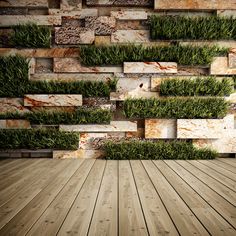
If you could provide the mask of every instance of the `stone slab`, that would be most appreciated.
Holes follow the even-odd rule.
[[[177,136],[176,129],[177,124],[176,119],[145,119],[145,138],[152,139],[175,139]]]
[[[108,36],[95,36],[95,40],[94,44],[97,46],[106,45],[110,45],[111,43],[111,36],[110,35]]]
[[[65,10],[71,11],[76,10],[81,10],[82,8],[82,0],[61,0],[60,3],[60,9]]]
[[[86,4],[90,6],[123,6],[153,6],[153,0],[120,0],[115,0],[117,1],[111,0],[86,0]]]
[[[177,73],[177,63],[173,62],[124,62],[124,73],[141,73],[145,74],[146,73],[165,73],[163,74],[170,73]]]
[[[217,16],[224,17],[236,17],[236,10],[217,10]]]
[[[22,113],[29,112],[29,109],[23,105],[25,104],[24,103],[22,98],[0,98],[0,113],[15,112]]]
[[[33,0],[35,1],[29,0],[0,0],[0,7],[30,7],[47,8],[48,6],[48,0]]]
[[[82,95],[58,95],[38,94],[29,94],[24,96],[24,106],[31,107],[44,107],[65,106],[82,106]]]
[[[71,72],[78,73],[76,72],[83,73],[113,73],[118,72],[116,73],[122,72],[122,67],[118,66],[112,66],[94,67],[88,67],[82,66],[77,58],[54,58],[54,72],[63,73],[73,73]]]
[[[62,159],[75,158],[73,159],[80,158],[88,158],[86,159],[93,158],[103,158],[104,156],[104,151],[102,150],[89,150],[79,149],[74,151],[62,150],[54,150],[53,153],[53,158],[56,159]]]
[[[87,28],[81,27],[55,27],[55,43],[61,45],[66,45],[85,44],[91,44],[94,42],[95,38],[94,30],[91,30]]]
[[[236,68],[236,48],[231,48],[228,55],[229,63],[229,68]]]
[[[15,119],[6,119],[4,120],[0,120],[0,129],[26,129],[31,128],[30,123],[28,120],[24,120],[20,119],[21,120]]]
[[[48,11],[49,15],[56,15],[70,17],[73,19],[84,19],[85,17],[92,16],[98,16],[98,9],[92,8],[85,8],[87,9],[77,10],[69,11],[71,10],[54,9],[49,9]]]
[[[61,16],[39,15],[0,15],[0,27],[6,27],[21,24],[25,24],[30,22],[39,25],[61,25]]]
[[[213,75],[236,75],[236,67],[234,68],[230,68],[229,65],[228,57],[215,57],[210,67],[210,74]]]
[[[231,10],[236,9],[236,2],[233,0],[226,1],[218,0],[155,0],[154,7],[155,10],[179,10],[177,9],[186,10],[219,10],[223,9],[223,10],[227,9]]]
[[[116,18],[114,17],[104,16],[94,17],[90,16],[92,17],[86,17],[85,20],[85,27],[89,29],[94,30],[96,36],[97,35],[110,35],[115,31],[116,23]]]
[[[225,97],[225,101],[226,100],[231,103],[234,104],[236,103],[236,93],[232,93],[232,94],[229,95],[231,96]]]
[[[137,122],[125,121],[111,121],[110,124],[102,124],[96,125],[98,124],[80,125],[60,125],[59,128],[60,130],[67,131],[73,131],[85,133],[95,133],[114,132],[136,132],[137,130]]]
[[[111,38],[111,42],[114,43],[146,43],[150,42],[150,32],[147,30],[118,30],[113,33],[112,32]]]
[[[120,10],[118,11],[112,11],[110,12],[111,16],[117,18],[115,19],[124,20],[147,20],[148,16],[147,12],[143,10]]]

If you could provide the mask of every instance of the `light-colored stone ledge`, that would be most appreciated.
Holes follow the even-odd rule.
[[[75,19],[84,19],[85,17],[92,16],[98,16],[98,9],[92,8],[88,8],[86,9],[78,10],[68,11],[70,10],[54,9],[49,9],[48,11],[50,16],[51,15],[68,16],[74,17],[72,18]]]
[[[102,150],[89,150],[79,149],[74,151],[62,150],[54,150],[53,153],[53,158],[56,159],[60,159],[75,158],[73,159],[80,158],[87,158],[85,159],[94,158],[100,158],[104,157],[104,151]]]
[[[234,68],[230,68],[229,65],[228,61],[228,57],[215,57],[211,65],[210,70],[210,74],[213,75],[236,75],[236,67]]]
[[[234,69],[236,69],[236,48],[231,48],[228,55],[229,63],[229,68]]]
[[[147,30],[118,30],[113,33],[112,32],[111,38],[111,42],[114,43],[149,43],[150,41],[150,32]]]
[[[121,10],[117,11],[111,11],[111,16],[115,17],[116,19],[123,20],[147,20],[148,15],[146,11],[142,10]]]
[[[43,8],[47,8],[48,6],[48,0],[32,0],[34,1],[30,0],[5,0],[3,1],[4,0],[0,1],[0,7],[32,7]]]
[[[29,109],[23,105],[23,99],[21,98],[0,98],[0,113],[13,112],[17,112],[22,113],[29,112]]]

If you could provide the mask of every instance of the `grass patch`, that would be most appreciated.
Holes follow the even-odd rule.
[[[195,18],[180,16],[160,16],[154,15],[150,17],[150,31],[151,39],[155,40],[156,39],[162,40],[181,39],[189,39],[196,40],[194,39],[203,40],[236,40],[236,20],[233,18],[226,18],[214,16],[204,17],[193,17]]]
[[[73,150],[77,150],[79,143],[79,134],[75,132],[69,132],[59,131],[55,129],[23,129],[19,130],[0,130],[0,149],[50,149]]]
[[[159,140],[155,142],[149,141],[122,141],[118,143],[113,142],[109,141],[110,142],[105,143],[104,147],[105,153],[105,158],[111,160],[144,159],[142,160],[153,159],[155,160],[160,159],[182,159],[186,160],[197,159],[214,159],[217,155],[215,151],[207,149],[196,149],[191,142],[181,141],[163,141]]]
[[[123,105],[124,113],[127,118],[174,118],[179,119],[183,118],[187,119],[200,118],[223,118],[227,113],[229,105],[223,98],[181,98],[175,97],[177,98],[155,99],[129,99],[125,100]]]
[[[18,47],[29,48],[49,48],[51,43],[51,31],[49,27],[45,26],[41,26],[31,23],[28,24],[18,25],[12,27],[14,31],[13,35],[11,36],[10,41],[11,45]]]
[[[176,62],[181,65],[209,65],[212,61],[213,57],[220,55],[225,55],[229,49],[221,49],[215,46],[193,46],[189,45],[185,46],[174,45],[166,46],[147,46],[135,45],[131,44],[129,45],[123,45],[101,46],[80,46],[80,59],[81,63],[87,66],[119,65],[125,62],[142,62],[146,61],[169,62]]]
[[[198,77],[200,78],[192,79],[186,79],[182,80],[177,78],[173,79],[164,80],[161,82],[160,89],[160,95],[165,96],[228,96],[233,92],[232,86],[233,88],[232,80],[225,78],[222,81],[218,80],[214,77],[208,77],[204,78]]]

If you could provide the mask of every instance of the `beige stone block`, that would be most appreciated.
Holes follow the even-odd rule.
[[[236,17],[236,10],[217,10],[217,16],[224,17]]]
[[[145,138],[145,129],[143,128],[139,128],[138,127],[137,132],[126,132],[126,138],[141,138],[141,139]]]
[[[35,58],[31,58],[29,61],[29,72],[28,70],[29,75],[30,77],[30,75],[35,73],[36,67],[36,62]]]
[[[65,10],[71,11],[76,10],[81,10],[82,8],[82,0],[61,0],[60,3],[60,9]]]
[[[61,25],[61,16],[45,15],[0,15],[0,27],[6,27],[14,25],[23,24],[30,23],[28,22],[34,23],[38,25]]]
[[[66,106],[82,106],[82,95],[57,95],[51,94],[53,95],[45,94],[29,94],[24,96],[24,106],[35,107],[43,107]]]
[[[177,63],[173,62],[124,62],[124,73],[144,73],[142,74],[149,73],[177,73]]]
[[[136,132],[137,130],[137,122],[125,121],[111,121],[110,124],[97,124],[79,125],[60,125],[59,129],[65,131],[73,131],[85,133],[96,133],[115,132]]]
[[[33,0],[35,1],[29,0],[1,0],[0,3],[0,7],[36,7],[47,8],[48,6],[48,0]]]
[[[0,129],[26,129],[31,128],[30,123],[28,120],[23,120],[11,119],[7,119],[5,120],[0,120]]]
[[[231,103],[236,103],[236,93],[232,93],[232,95],[231,93],[229,97],[225,97],[225,101],[226,100]]]
[[[215,57],[214,60],[211,65],[210,70],[210,74],[213,75],[236,75],[236,68],[231,68],[229,67],[228,58],[226,57]]]
[[[90,67],[82,66],[77,58],[54,58],[54,72],[62,73],[64,72],[68,73],[72,72],[89,73],[117,73],[122,72],[122,67],[118,66],[112,66],[94,67]]]
[[[86,9],[78,10],[71,10],[55,9],[48,9],[49,15],[56,15],[69,17],[73,17],[73,19],[84,19],[85,17],[92,16],[98,16],[98,9],[92,8],[84,8]]]
[[[153,0],[120,0],[90,0],[86,0],[86,4],[90,6],[131,6],[135,7],[146,6],[153,6]]]
[[[229,59],[229,68],[236,68],[236,48],[231,48],[233,49],[230,49],[228,57]]]
[[[110,35],[108,36],[95,36],[95,42],[94,42],[96,46],[105,45],[110,45],[111,43],[111,36]]]
[[[29,109],[23,105],[23,99],[21,98],[0,98],[0,113],[15,112],[23,113],[28,112],[29,112]]]
[[[111,16],[117,18],[115,19],[124,20],[147,20],[148,15],[146,11],[142,10],[121,10],[117,11],[111,11]]]
[[[176,137],[176,119],[145,119],[145,138],[154,139],[175,139]]]
[[[113,33],[112,32],[111,38],[111,42],[114,43],[146,43],[150,42],[150,32],[147,30],[118,30]]]
[[[155,92],[149,92],[141,91],[137,93],[133,91],[134,92],[127,92],[123,93],[111,92],[110,95],[110,100],[113,101],[123,101],[130,98],[136,99],[141,98],[159,98],[159,94]]]
[[[104,156],[104,151],[102,150],[89,150],[80,149],[73,151],[63,150],[65,151],[54,150],[53,153],[53,158],[56,159],[66,159],[71,158],[75,159],[80,158],[87,158],[85,159],[94,158],[103,158]]]

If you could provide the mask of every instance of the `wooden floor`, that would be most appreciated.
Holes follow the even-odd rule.
[[[128,161],[81,160],[23,159],[0,161],[0,235],[31,235],[35,236],[40,235],[46,236],[61,235],[87,235],[92,236],[96,235],[107,236],[119,235],[124,236],[134,235],[141,236],[150,235],[154,236],[159,235],[211,235],[215,236],[226,235],[236,235],[236,159],[221,159],[205,161]]]

